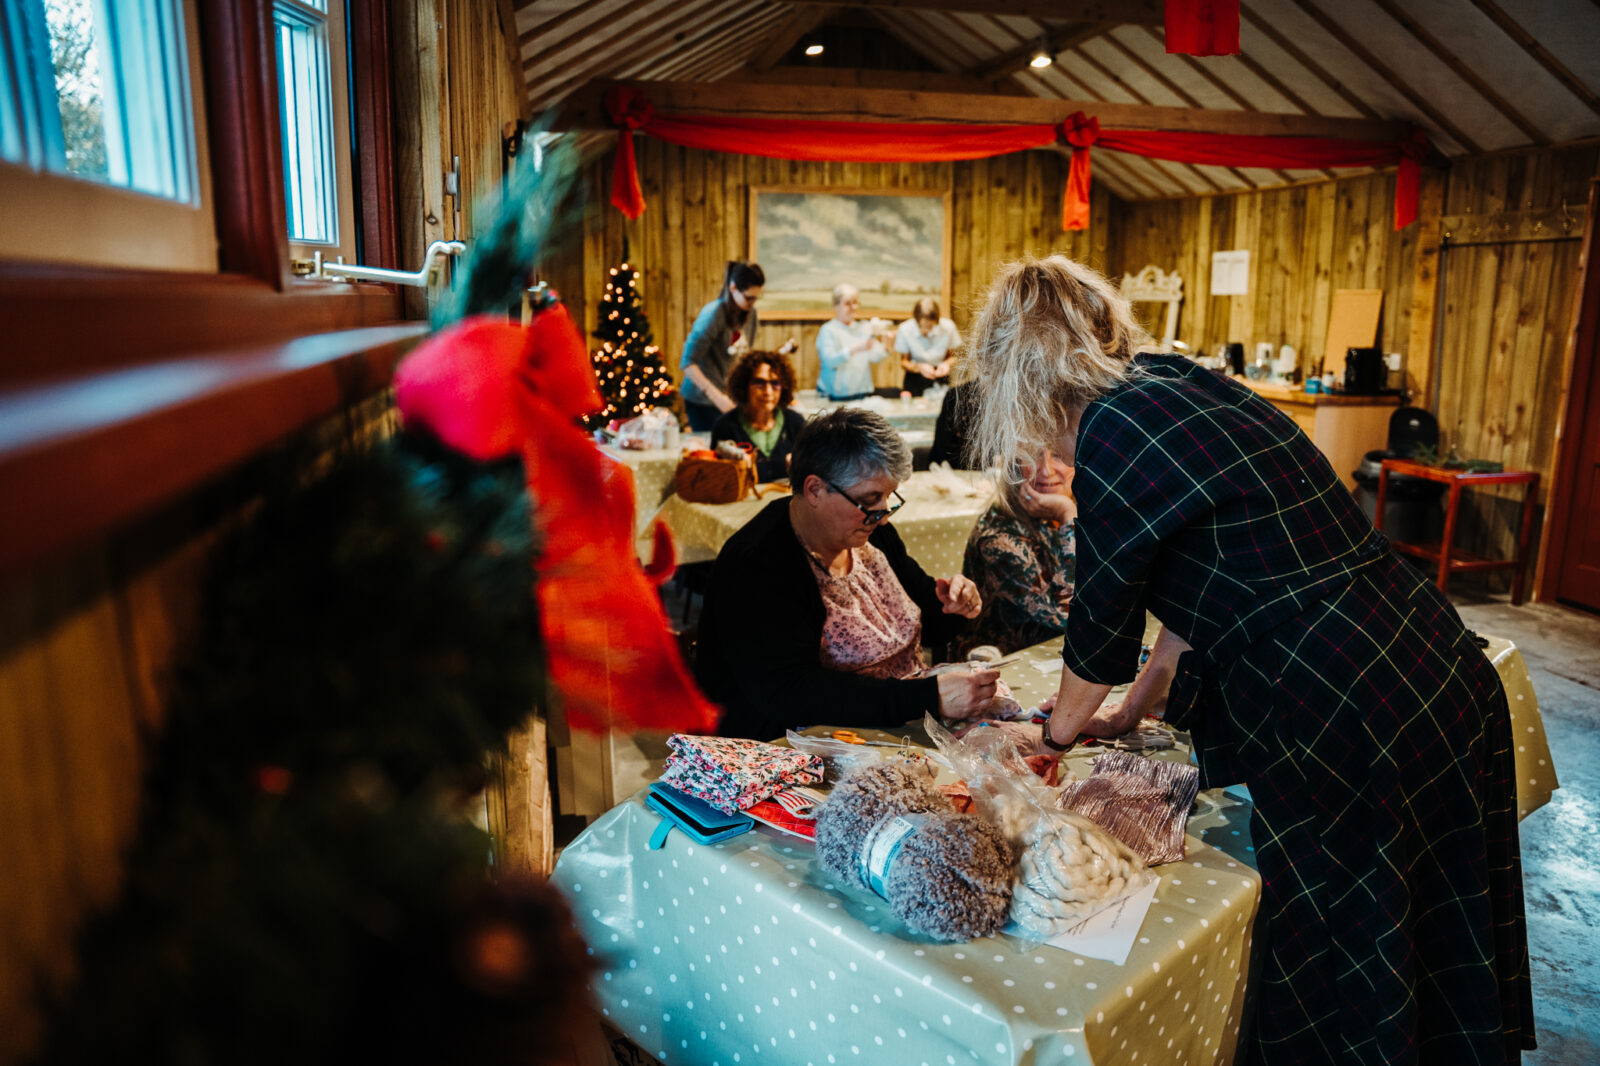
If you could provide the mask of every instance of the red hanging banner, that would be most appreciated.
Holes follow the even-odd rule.
[[[1168,54],[1188,54],[1198,56],[1235,55],[1240,53],[1240,0],[1165,0],[1165,43]]]
[[[1430,147],[1424,134],[1416,129],[1402,141],[1347,140],[1335,138],[1102,129],[1095,118],[1080,112],[1059,125],[1039,124],[1006,125],[846,122],[656,114],[638,88],[618,85],[607,93],[606,106],[620,133],[611,200],[629,219],[637,218],[645,206],[636,171],[631,139],[634,130],[680,146],[787,159],[845,162],[929,162],[984,158],[1064,141],[1073,148],[1063,203],[1063,229],[1077,231],[1088,227],[1091,184],[1091,146],[1179,162],[1231,166],[1301,169],[1400,166],[1396,203],[1396,229],[1415,219],[1420,166]]]

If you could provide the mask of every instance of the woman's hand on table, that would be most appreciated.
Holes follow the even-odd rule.
[[[936,580],[936,592],[943,607],[944,613],[957,614],[969,619],[975,618],[981,613],[982,605],[981,595],[975,583],[963,574],[955,574],[950,578]]]
[[[947,670],[937,675],[941,715],[948,718],[968,718],[983,710],[994,699],[1000,675],[998,671],[975,663],[964,669]]]

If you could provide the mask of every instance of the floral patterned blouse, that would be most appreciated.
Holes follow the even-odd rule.
[[[983,601],[982,613],[962,650],[982,644],[993,644],[1006,653],[1058,636],[1065,630],[1069,607],[1074,591],[1075,565],[1075,531],[1071,521],[1059,526],[1047,521],[1030,521],[1010,516],[991,505],[972,530],[965,551],[963,572],[977,584]]]
[[[820,647],[820,663],[831,669],[888,679],[902,679],[919,676],[924,668],[921,657],[921,611],[897,578],[882,550],[869,544],[851,550],[852,564],[848,574],[834,575],[807,551],[826,612]]]

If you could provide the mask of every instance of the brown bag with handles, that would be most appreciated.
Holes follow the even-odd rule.
[[[680,461],[674,476],[674,488],[677,495],[687,502],[720,504],[736,502],[757,489],[754,465],[748,460],[686,457]]]

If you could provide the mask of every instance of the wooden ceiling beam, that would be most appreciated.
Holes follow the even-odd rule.
[[[1113,35],[1107,32],[1102,38],[1105,42],[1158,83],[1190,107],[1201,107],[1201,102],[1163,74]],[[1228,172],[1245,185],[1252,187],[1256,184],[1235,167],[1227,167]],[[1239,104],[1243,110],[1258,111],[1254,106],[1224,88],[1225,92]],[[1283,180],[1291,180],[1288,174],[1280,170],[1271,171]],[[1210,77],[1202,66],[1201,71],[1203,76]],[[1083,54],[1081,48],[1077,54]]]
[[[526,122],[531,116],[531,103],[523,66],[513,4],[513,0],[497,0],[502,33],[506,46],[506,55],[517,90],[519,118]]]
[[[1346,31],[1341,23],[1325,12],[1311,0],[1290,0],[1314,20],[1327,33],[1385,80],[1437,126],[1471,153],[1482,152],[1482,147],[1412,87],[1392,69]]]
[[[771,32],[767,42],[747,64],[755,71],[762,72],[774,67],[792,47],[836,10],[835,4],[819,4],[810,5],[793,4],[791,13],[788,19]]]
[[[1161,0],[855,0],[842,5],[878,11],[929,12],[995,14],[1061,21],[1135,23],[1158,25],[1164,23],[1164,10]],[[839,0],[793,0],[797,5],[835,3]]]
[[[1072,53],[1074,59],[1093,68],[1097,72],[1143,105],[1152,106],[1150,100],[1131,86],[1120,76],[1087,54],[1081,48]],[[1223,187],[1207,174],[1191,164],[1178,164],[1187,167],[1204,185],[1217,192],[1223,191]],[[1168,169],[1168,164],[1151,160],[1158,170],[1170,177],[1181,186],[1187,187],[1187,183],[1181,180],[1176,173]],[[1238,177],[1248,185],[1254,184],[1235,172]]]
[[[1376,119],[1380,117],[1376,111],[1283,34],[1267,20],[1253,16],[1241,5],[1241,20],[1250,22],[1278,47],[1325,84],[1358,113],[1370,119]]]
[[[660,65],[659,72],[666,76],[700,84],[713,83],[703,74],[742,42],[750,44],[759,39],[759,34],[782,19],[781,9],[757,7],[746,9],[744,16],[722,20],[712,36],[703,38],[689,49],[679,54],[671,56]],[[736,65],[742,65],[744,60],[735,54],[732,58]]]
[[[1474,5],[1559,81],[1593,111],[1600,115],[1600,96],[1546,49],[1519,23],[1491,0],[1472,0]]]
[[[593,5],[583,0],[578,0],[573,6],[519,34],[518,39],[519,52],[536,39],[541,38],[549,40],[560,30],[579,17],[591,11]]]
[[[948,92],[972,94],[996,93],[1018,95],[1026,91],[1011,81],[987,82],[961,75],[915,71],[878,71],[849,68],[834,68],[785,65],[773,67],[763,72],[746,71],[740,74],[740,81],[779,85],[813,85],[840,88],[892,89],[915,92]]]
[[[1466,63],[1447,48],[1412,16],[1393,0],[1373,0],[1377,5],[1516,126],[1535,144],[1543,145],[1549,143],[1549,138],[1492,87],[1471,65]]]
[[[1317,136],[1353,139],[1396,140],[1407,132],[1408,122],[1164,107],[1085,100],[808,86],[781,86],[731,80],[713,83],[595,79],[574,94],[564,114],[557,119],[557,129],[611,129],[601,97],[614,84],[631,84],[645,90],[657,111],[717,115],[847,121],[915,121],[957,123],[1056,123],[1079,111],[1095,115],[1105,127],[1119,129],[1154,129],[1251,135]]]
[[[678,17],[656,31],[655,40],[627,58],[634,64],[654,58],[664,52],[691,42],[712,29],[715,23],[701,19],[704,13],[715,10],[722,0],[702,0],[699,4],[680,9]],[[530,83],[530,91],[542,107],[592,76],[590,67],[571,65],[564,76],[560,76],[534,91],[534,85]],[[607,42],[613,48],[627,47],[632,38]]]
[[[1053,59],[1087,40],[1099,35],[1120,22],[1073,23],[1064,28],[1052,31],[1046,35],[1044,49]],[[1029,42],[971,72],[972,76],[987,80],[1017,74],[1029,69],[1032,58],[1038,49],[1037,42]]]
[[[666,5],[656,6],[653,2],[636,6],[624,16],[605,21],[602,25],[558,47],[524,57],[522,65],[525,78],[538,78],[553,70],[580,71],[593,68],[595,58],[613,51],[620,45],[662,30],[662,15]],[[579,45],[585,45],[573,53],[566,50]]]

